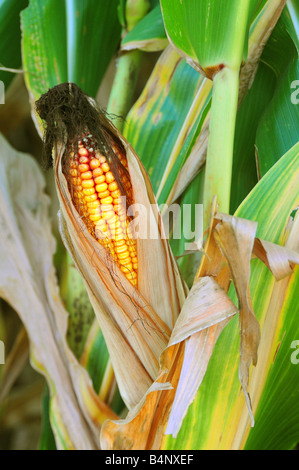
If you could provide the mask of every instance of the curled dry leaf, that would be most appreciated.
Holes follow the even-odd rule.
[[[270,269],[276,280],[280,280],[292,274],[295,265],[299,263],[299,255],[297,252],[270,242],[256,238],[254,245],[253,252],[257,257],[263,261],[266,266]]]
[[[249,287],[250,277],[250,262],[254,243],[257,224],[254,222],[218,213],[217,218],[220,222],[215,226],[215,237],[228,263],[237,293],[239,302],[240,314],[240,359],[239,374],[240,380],[247,402],[249,410],[251,414],[252,426],[254,425],[254,419],[251,410],[250,398],[247,392],[249,377],[249,367],[252,362],[255,366],[257,362],[257,352],[260,339],[260,330],[258,322],[253,311]]]

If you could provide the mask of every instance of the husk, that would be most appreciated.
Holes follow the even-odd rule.
[[[135,152],[111,124],[111,131],[120,139],[125,147],[135,202],[142,204],[146,211],[147,219],[141,220],[143,227],[151,220],[151,229],[157,238],[137,239],[138,269],[138,289],[134,288],[118,267],[112,261],[109,254],[87,230],[72,202],[66,179],[62,171],[61,161],[65,148],[63,143],[56,148],[54,155],[56,181],[60,206],[60,230],[65,244],[84,280],[93,307],[106,341],[121,395],[128,408],[132,409],[141,399],[157,376],[159,371],[159,355],[166,348],[172,328],[179,313],[186,294],[186,287],[181,277],[175,261],[163,232],[161,219],[149,180]]]

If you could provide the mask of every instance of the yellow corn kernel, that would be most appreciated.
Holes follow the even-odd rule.
[[[127,273],[131,272],[133,268],[133,267],[132,263],[129,264],[125,266],[120,265],[122,266],[120,266],[122,272]]]
[[[88,180],[92,179],[93,176],[91,171],[86,171],[82,173],[81,174],[81,179],[86,180]]]
[[[91,209],[94,209],[100,206],[101,203],[100,202],[97,198],[95,201],[89,202],[87,203],[87,207]]]
[[[102,198],[100,195],[100,193],[98,193],[99,196],[101,200],[101,204],[103,204],[107,205],[112,203],[113,202],[113,198],[110,195],[106,197]]]
[[[88,164],[79,164],[78,167],[78,169],[80,173],[85,173],[83,172],[89,171],[90,168]]]
[[[85,196],[89,196],[95,194],[95,190],[92,186],[92,188],[84,189],[82,191]]]
[[[137,286],[137,272],[138,264],[135,240],[130,240],[127,228],[129,223],[126,214],[126,209],[119,199],[122,195],[116,179],[105,156],[91,150],[94,146],[90,140],[87,148],[84,135],[78,145],[78,154],[73,153],[70,159],[68,179],[74,203],[81,216],[90,232],[104,248],[108,250],[118,266],[132,284]],[[117,146],[117,157],[127,169],[127,161],[122,155]],[[130,182],[125,180],[122,184],[129,196],[132,190]]]
[[[119,254],[126,252],[128,249],[127,245],[125,244],[125,240],[123,240],[124,244],[120,246],[116,246],[115,249],[116,253]]]
[[[99,214],[89,214],[89,216],[90,220],[94,222],[98,222],[101,218],[101,215]]]
[[[97,158],[93,158],[90,162],[90,167],[93,171],[94,170],[100,167],[100,163],[98,159]]]
[[[97,193],[98,191],[98,197],[101,199],[105,198],[109,196],[110,196],[110,192],[108,190],[101,192],[98,190],[101,185],[97,185],[96,188]]]
[[[111,171],[108,171],[105,176],[106,176],[106,181],[108,184],[112,184],[112,181],[113,183],[115,179]]]
[[[106,162],[102,164],[101,167],[103,171],[104,172],[106,173],[110,171],[110,168],[107,162]]]
[[[97,176],[94,180],[96,185],[100,185],[104,183],[105,183],[105,176],[103,175],[99,176]]]
[[[92,194],[88,196],[86,194],[85,198],[86,202],[92,202],[97,200],[98,198],[97,194],[95,193]]]
[[[93,179],[88,179],[90,180],[83,180],[82,183],[82,187],[85,189],[90,188],[94,186],[94,182]]]
[[[101,168],[100,167],[93,170],[93,175],[95,178],[103,175],[103,172]]]
[[[101,193],[107,190],[108,188],[108,187],[107,183],[103,182],[102,184],[98,184],[96,187],[96,191],[99,193]]]
[[[128,250],[127,250],[122,253],[118,253],[118,259],[121,260],[126,260],[127,258],[131,259],[130,256],[130,254]]]
[[[115,190],[117,191],[112,191],[111,194],[111,196],[115,199],[121,196],[121,194],[119,190]]]

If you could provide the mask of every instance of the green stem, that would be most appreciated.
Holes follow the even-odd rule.
[[[117,69],[112,88],[107,108],[107,112],[125,118],[131,106],[141,64],[142,52],[138,50],[122,53],[119,59]],[[121,118],[113,123],[121,132],[124,124]]]
[[[211,213],[214,196],[217,196],[218,210],[229,214],[232,173],[233,153],[234,138],[239,86],[239,69],[232,69],[225,67],[215,75],[213,89],[210,123],[210,131],[207,155],[204,194],[204,230],[208,226]]]
[[[217,73],[213,76],[213,90],[210,123],[210,131],[207,154],[206,169],[204,192],[204,230],[208,227],[212,210],[214,197],[216,196],[218,205],[218,210],[229,214],[230,206],[230,199],[232,175],[233,152],[235,128],[239,89],[239,73],[245,47],[246,35],[249,25],[249,21],[257,1],[253,2],[250,0],[243,0],[236,3],[234,27],[228,33],[227,52],[223,60],[224,67]]]

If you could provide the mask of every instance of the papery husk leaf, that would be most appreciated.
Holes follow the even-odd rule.
[[[108,267],[104,263],[106,258],[106,253],[102,253],[102,266],[99,261],[99,252],[105,251],[94,245],[93,249],[98,251],[87,251],[86,255],[80,241],[86,239],[84,231],[82,236],[78,231],[78,239],[74,233],[71,240],[68,230],[70,225],[70,222],[68,226],[61,213],[60,216],[60,231],[62,235],[63,241],[79,271],[86,283],[86,288],[97,318],[104,336],[109,353],[114,365],[114,369],[122,397],[124,401],[129,409],[135,406],[142,397],[142,393],[151,385],[152,380],[142,363],[116,323],[115,319],[107,314],[108,302],[110,298],[110,305],[111,301],[110,291],[106,288],[106,294],[103,301],[99,295],[99,288],[98,273],[104,273],[107,280],[111,279]],[[127,331],[131,333],[130,327],[135,324],[134,320],[127,320]],[[116,313],[120,313],[121,307],[115,306]],[[134,304],[128,308],[135,311]],[[74,224],[73,231],[78,227]],[[75,224],[79,222],[75,218]],[[92,246],[94,240],[90,240]],[[124,357],[126,360],[123,365]],[[105,289],[105,283],[102,288]],[[83,231],[86,227],[82,227]]]
[[[166,429],[165,434],[177,435],[189,406],[192,402],[203,379],[213,350],[219,336],[229,321],[231,317],[238,310],[233,304],[228,302],[228,298],[224,297],[224,310],[220,303],[220,310],[215,312],[214,321],[210,318],[205,316],[199,315],[199,326],[207,326],[206,328],[197,332],[192,336],[186,339],[185,344],[186,351],[184,355],[184,359],[182,369],[182,378],[177,388],[177,392]],[[213,203],[212,215],[203,257],[194,282],[194,288],[207,279],[211,279],[216,285],[218,290],[223,288],[223,293],[227,293],[231,282],[231,274],[224,256],[217,243],[215,237],[215,233],[217,204],[215,199]],[[194,298],[195,306],[200,304],[200,290]],[[192,388],[184,387],[184,382],[188,384],[191,379]],[[186,324],[188,324],[188,317],[189,309],[186,309]],[[186,298],[186,304],[190,303],[190,299]],[[194,357],[198,357],[199,361],[194,361]],[[226,311],[225,302],[229,308]],[[184,377],[189,380],[185,382]]]
[[[174,401],[166,429],[165,434],[171,434],[176,437],[189,406],[194,399],[207,369],[210,358],[217,340],[221,332],[232,316],[238,312],[237,308],[228,297],[225,292],[213,278],[207,276],[198,279],[194,284],[185,302],[170,339],[169,346],[186,339],[185,343],[184,360]]]
[[[215,324],[230,317],[238,312],[237,307],[230,301],[225,292],[212,277],[206,276],[200,278],[195,281],[187,297],[171,335],[168,346],[171,346],[186,339],[190,336]]]
[[[146,211],[147,219],[143,219],[141,225],[145,231],[151,222],[151,229],[156,238],[152,239],[147,237],[137,239],[138,269],[138,289],[133,286],[111,259],[109,254],[88,231],[72,202],[66,178],[62,171],[61,159],[65,151],[64,143],[55,148],[55,175],[61,209],[60,227],[64,242],[84,280],[96,315],[104,335],[111,358],[121,395],[128,408],[131,409],[138,404],[152,383],[157,377],[159,370],[159,356],[167,345],[172,327],[178,315],[185,297],[186,289],[163,231],[161,219],[148,177],[133,149],[113,126],[105,122],[112,134],[123,143],[126,152],[135,203],[142,204]]]
[[[130,412],[125,420],[113,421],[107,421],[102,428],[101,433],[101,448],[107,450],[140,450],[159,449],[171,407],[175,394],[175,384],[178,382],[182,365],[182,360],[183,356],[181,352],[185,344],[181,343],[169,348],[163,354],[161,360],[161,371],[157,380],[147,392],[138,405]]]
[[[217,213],[212,221],[207,244],[205,248],[207,252],[200,267],[197,278],[202,282],[207,278],[199,276],[209,273],[228,291],[231,276],[233,278],[240,302],[240,322],[247,327],[243,328],[241,324],[240,367],[239,375],[252,425],[254,421],[248,389],[249,371],[249,360],[256,364],[257,358],[257,350],[260,339],[259,325],[253,313],[248,284],[250,269],[250,260],[253,254],[259,257],[268,267],[278,279],[291,275],[295,264],[299,262],[298,253],[289,248],[284,247],[255,238],[256,223],[242,219]],[[175,398],[166,429],[165,434],[171,434],[175,437],[180,428],[181,422],[187,410],[187,403],[191,404],[207,369],[208,362],[218,337],[230,318],[211,327],[209,323],[213,324],[213,317],[206,319],[202,317],[203,327],[207,320],[207,328],[189,337],[185,342],[184,360]],[[192,306],[189,310],[188,305],[192,299],[191,293],[199,281],[196,281],[187,298],[172,335],[170,342],[175,335],[175,329],[180,326],[181,316],[185,310],[187,319],[190,310],[191,318],[185,325],[192,324]],[[201,303],[194,298],[194,305]],[[183,339],[186,333],[178,337]],[[221,319],[221,311],[217,319]],[[226,258],[226,264],[223,255],[224,253]],[[245,314],[248,318],[244,319]]]

